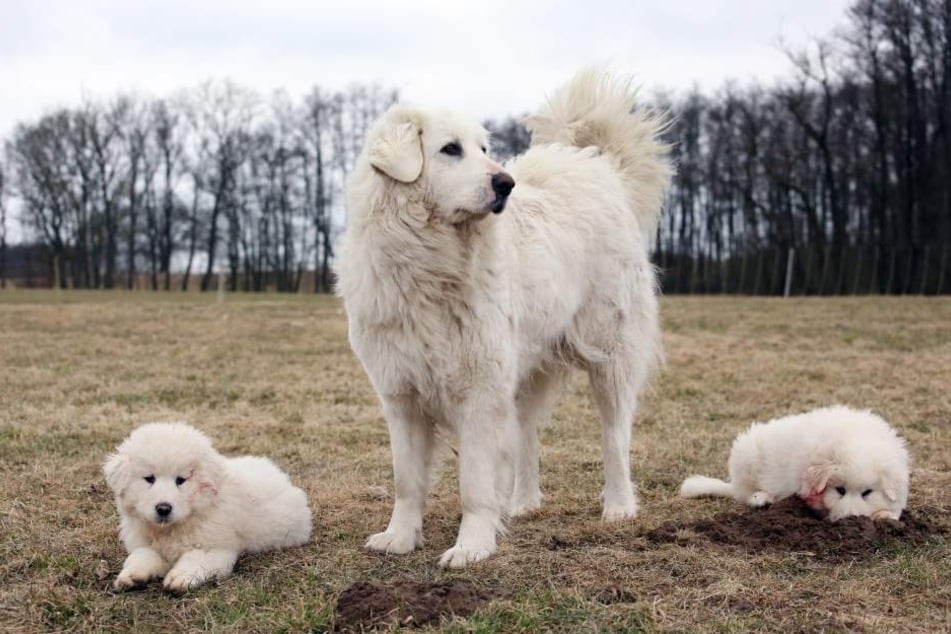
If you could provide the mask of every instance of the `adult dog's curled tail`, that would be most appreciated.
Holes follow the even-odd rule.
[[[552,95],[540,112],[528,117],[525,122],[532,135],[532,144],[560,143],[581,148],[595,146],[603,153],[613,158],[623,179],[629,201],[648,240],[653,239],[664,198],[673,170],[668,155],[670,147],[659,138],[667,124],[667,119],[642,106],[636,107],[636,91],[630,79],[619,79],[598,68],[589,68],[581,71]]]
[[[734,497],[734,492],[732,485],[728,482],[718,479],[697,475],[686,478],[680,488],[679,493],[681,497],[690,498],[705,496]]]

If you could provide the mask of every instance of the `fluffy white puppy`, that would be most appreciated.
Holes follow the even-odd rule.
[[[396,492],[388,529],[369,538],[368,549],[405,554],[421,544],[423,512],[436,433],[444,431],[458,439],[462,520],[456,544],[442,555],[440,565],[458,567],[491,555],[505,515],[524,513],[540,507],[538,428],[548,421],[571,365],[586,369],[601,413],[604,472],[603,518],[611,520],[635,517],[637,506],[629,465],[631,429],[641,391],[660,352],[655,276],[647,253],[671,171],[664,145],[657,139],[662,123],[636,107],[631,85],[593,70],[582,72],[549,98],[545,107],[526,121],[532,132],[532,148],[504,168],[487,156],[489,135],[477,122],[456,113],[397,104],[370,129],[347,186],[348,228],[338,251],[336,273],[349,320],[349,340],[381,399],[390,434]]]
[[[764,423],[755,423],[735,439],[729,459],[730,482],[703,476],[691,476],[682,483],[680,496],[695,497],[706,495],[730,497],[754,507],[762,506],[797,494],[813,509],[825,515],[832,521],[854,515],[898,519],[906,504],[909,481],[909,456],[904,442],[886,421],[871,412],[835,406],[780,418]]]
[[[152,423],[137,428],[106,461],[103,468],[108,485],[113,490],[120,517],[120,536],[129,554],[114,584],[117,589],[129,588],[163,576],[165,589],[181,591],[230,574],[239,555],[300,545],[308,541],[311,530],[311,515],[304,492],[292,485],[287,475],[268,459],[260,457],[227,458],[218,453],[203,433],[183,423]]]

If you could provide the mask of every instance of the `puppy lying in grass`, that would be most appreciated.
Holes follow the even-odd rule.
[[[869,412],[837,406],[780,418],[764,423],[754,423],[734,440],[729,460],[730,482],[698,475],[687,478],[680,487],[681,497],[717,496],[732,497],[753,507],[760,507],[793,495],[799,495],[809,507],[833,521],[848,516],[869,516],[875,519],[898,519],[906,504],[909,479],[909,458],[905,443],[883,419]]]
[[[311,515],[304,492],[292,485],[287,475],[265,457],[226,458],[214,450],[209,439],[199,431],[182,423],[152,423],[137,428],[106,461],[103,468],[107,483],[115,494],[115,502],[121,518],[120,536],[129,554],[114,584],[115,589],[131,588],[162,576],[167,590],[182,591],[230,574],[239,555],[300,545],[308,541],[311,530]]]

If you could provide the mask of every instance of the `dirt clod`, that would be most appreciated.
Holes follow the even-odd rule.
[[[438,622],[443,615],[468,616],[495,596],[490,592],[460,580],[438,583],[429,583],[406,580],[400,580],[385,585],[360,582],[353,584],[344,590],[338,599],[335,612],[335,632],[362,632],[386,625],[398,625],[406,627],[417,627]]]
[[[627,603],[635,603],[637,600],[637,595],[631,591],[617,585],[610,585],[595,593],[593,599],[598,602],[605,605],[609,605]]]
[[[754,552],[796,552],[826,560],[836,561],[869,556],[891,543],[898,542],[920,544],[932,535],[944,533],[946,529],[908,510],[903,513],[900,520],[873,520],[867,517],[848,517],[835,522],[828,522],[816,517],[808,507],[797,498],[790,498],[764,509],[739,511],[723,514],[710,519],[693,522],[667,522],[643,535],[649,543],[689,543],[698,535],[715,544],[733,546]]]

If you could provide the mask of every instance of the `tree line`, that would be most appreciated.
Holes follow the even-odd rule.
[[[849,9],[841,29],[801,51],[787,51],[793,77],[776,87],[726,85],[713,96],[694,91],[685,96],[660,101],[676,115],[669,132],[678,171],[656,245],[656,259],[667,268],[665,289],[671,292],[698,290],[751,292],[754,284],[767,292],[778,292],[788,276],[795,291],[807,293],[950,291],[945,280],[951,237],[951,0],[858,0]]]
[[[346,175],[352,167],[368,125],[398,98],[395,91],[372,85],[355,85],[335,93],[315,88],[297,104],[281,91],[264,100],[254,92],[228,81],[210,82],[171,98],[145,98],[124,94],[109,102],[93,101],[52,112],[35,123],[18,125],[5,146],[5,164],[0,167],[0,185],[10,181],[21,206],[22,222],[45,247],[60,286],[79,288],[134,288],[145,278],[148,288],[169,290],[174,284],[185,291],[193,284],[205,291],[216,285],[216,269],[224,269],[230,289],[299,291],[305,270],[314,270],[313,291],[329,291],[334,231],[341,224],[333,219]]]
[[[667,133],[677,170],[653,249],[666,292],[821,293],[950,292],[951,193],[951,0],[857,0],[849,9],[839,30],[801,50],[788,50],[791,77],[774,86],[728,83],[713,94],[658,95],[650,105],[672,114]],[[335,93],[316,88],[298,103],[280,92],[267,99],[229,82],[212,82],[172,98],[151,99],[129,96],[58,110],[33,123],[19,125],[6,143],[0,173],[0,254],[6,246],[4,192],[17,196],[23,221],[45,248],[61,285],[83,288],[131,287],[144,277],[151,288],[212,288],[215,270],[224,270],[230,289],[300,291],[305,271],[313,271],[313,291],[328,291],[334,238],[344,225],[341,190],[369,123],[398,98],[395,90],[360,84]],[[493,151],[504,158],[525,150],[531,138],[516,116],[485,123],[493,135]]]

